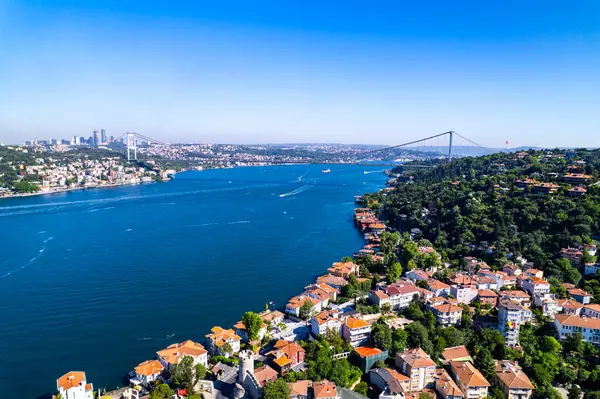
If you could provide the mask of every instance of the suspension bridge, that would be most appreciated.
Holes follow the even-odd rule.
[[[352,158],[334,161],[315,159],[302,159],[298,160],[280,159],[269,160],[269,164],[338,164],[364,166],[371,166],[392,167],[402,165],[411,160],[409,168],[430,168],[432,165],[420,165],[414,160],[424,160],[433,156],[450,161],[455,155],[453,151],[457,139],[461,139],[468,144],[482,149],[489,153],[495,152],[458,133],[451,130],[445,132],[391,146],[374,149],[357,150],[351,153]],[[118,139],[124,138],[126,145],[126,154],[129,161],[137,161],[138,140],[142,140],[150,144],[167,144],[139,133],[129,132],[122,134]],[[221,158],[206,158],[209,160],[233,163],[241,163],[256,162],[237,156]]]

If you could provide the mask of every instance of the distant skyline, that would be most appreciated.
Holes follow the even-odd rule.
[[[599,147],[600,136],[600,1],[454,1],[407,2],[309,1],[292,3],[279,1],[231,2],[98,0],[93,2],[78,0],[0,2],[0,143],[21,143],[32,138],[69,138],[75,135],[89,137],[93,129],[106,129],[107,135],[119,136],[126,131],[136,131],[166,142],[269,143],[328,143],[395,144],[452,129],[488,147],[523,146]]]

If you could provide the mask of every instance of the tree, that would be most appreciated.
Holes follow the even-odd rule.
[[[390,284],[395,283],[400,277],[402,273],[402,267],[400,263],[399,262],[395,262],[388,268],[387,273],[387,282]]]
[[[199,380],[205,378],[207,371],[205,367],[201,364],[194,365],[194,359],[189,356],[185,356],[180,363],[171,367],[171,377],[173,382],[176,386],[183,387],[193,394],[195,391],[195,387]]]
[[[267,382],[263,389],[263,399],[289,399],[290,393],[288,386],[284,379],[276,379],[278,380]]]
[[[354,389],[354,391],[364,396],[367,396],[368,394],[368,384],[364,381],[360,381]]]
[[[380,308],[381,312],[384,316],[389,314],[392,313],[393,309],[392,305],[389,303],[384,303]]]
[[[390,327],[384,323],[379,322],[374,324],[372,328],[371,335],[371,345],[380,349],[385,350],[389,350],[392,345],[392,333]]]
[[[418,398],[421,399],[434,399],[434,396],[426,392],[421,392]]]
[[[312,315],[314,307],[314,306],[313,302],[309,299],[307,298],[301,306],[299,312],[299,317],[304,320],[308,320]]]
[[[231,355],[233,353],[233,349],[229,343],[225,343],[221,348],[221,351],[226,354]]]
[[[568,399],[581,399],[582,393],[582,391],[580,387],[576,384],[571,384],[568,393]]]
[[[247,312],[242,316],[242,321],[244,325],[250,341],[255,340],[259,338],[259,333],[262,327],[263,322],[259,315],[253,312]]]
[[[491,378],[495,373],[495,363],[493,358],[490,352],[487,348],[484,348],[477,356],[475,363],[476,367],[481,371],[486,378]]]
[[[174,393],[172,389],[166,384],[159,384],[150,394],[149,399],[171,399]]]
[[[393,331],[392,336],[392,342],[391,355],[395,357],[395,354],[404,350],[407,346],[408,333],[403,329],[398,329]]]

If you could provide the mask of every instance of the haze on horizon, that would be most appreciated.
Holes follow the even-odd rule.
[[[217,3],[115,0],[81,1],[58,0],[51,2],[26,0],[0,3],[0,143],[20,143],[29,138],[68,138],[74,135],[89,136],[93,129],[105,128],[110,136],[133,130],[167,142],[272,143],[311,142],[393,144],[453,129],[488,147],[519,146],[599,146],[600,129],[600,1],[528,1],[481,2],[477,1],[385,2],[368,3],[349,1],[285,3],[273,1]]]

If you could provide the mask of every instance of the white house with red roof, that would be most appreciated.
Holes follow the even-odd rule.
[[[94,399],[93,390],[93,386],[91,383],[87,383],[85,373],[81,371],[71,371],[57,379],[57,389],[59,394],[65,399]]]
[[[581,311],[581,315],[587,317],[593,318],[600,319],[600,304],[586,304]]]
[[[317,336],[325,334],[330,329],[336,332],[341,336],[343,323],[340,317],[340,314],[338,310],[324,310],[311,318],[310,323],[311,332]]]
[[[538,294],[543,294],[550,293],[550,283],[542,278],[534,277],[530,277],[522,280],[522,289],[528,292],[532,297]]]
[[[432,306],[431,308],[435,315],[437,320],[440,324],[442,326],[456,325],[460,323],[462,315],[463,309],[456,305],[448,303],[442,305]]]
[[[600,319],[572,315],[560,314],[555,317],[554,324],[556,330],[561,340],[564,339],[569,335],[577,332],[581,334],[584,340],[600,346]]]
[[[135,385],[147,386],[155,381],[160,380],[162,374],[164,370],[164,366],[157,360],[148,360],[141,363],[134,368],[134,372],[135,376],[129,381]]]
[[[399,280],[398,282],[389,285],[383,290],[370,291],[369,298],[370,302],[381,306],[386,303],[390,304],[394,310],[402,309],[408,307],[416,295],[421,297],[421,291],[417,286],[411,283]]]
[[[207,368],[208,362],[208,352],[202,345],[191,340],[188,340],[183,342],[170,345],[166,348],[157,352],[157,359],[166,369],[170,369],[174,365],[179,364],[183,358],[187,356],[193,359],[194,364],[201,364]]]

